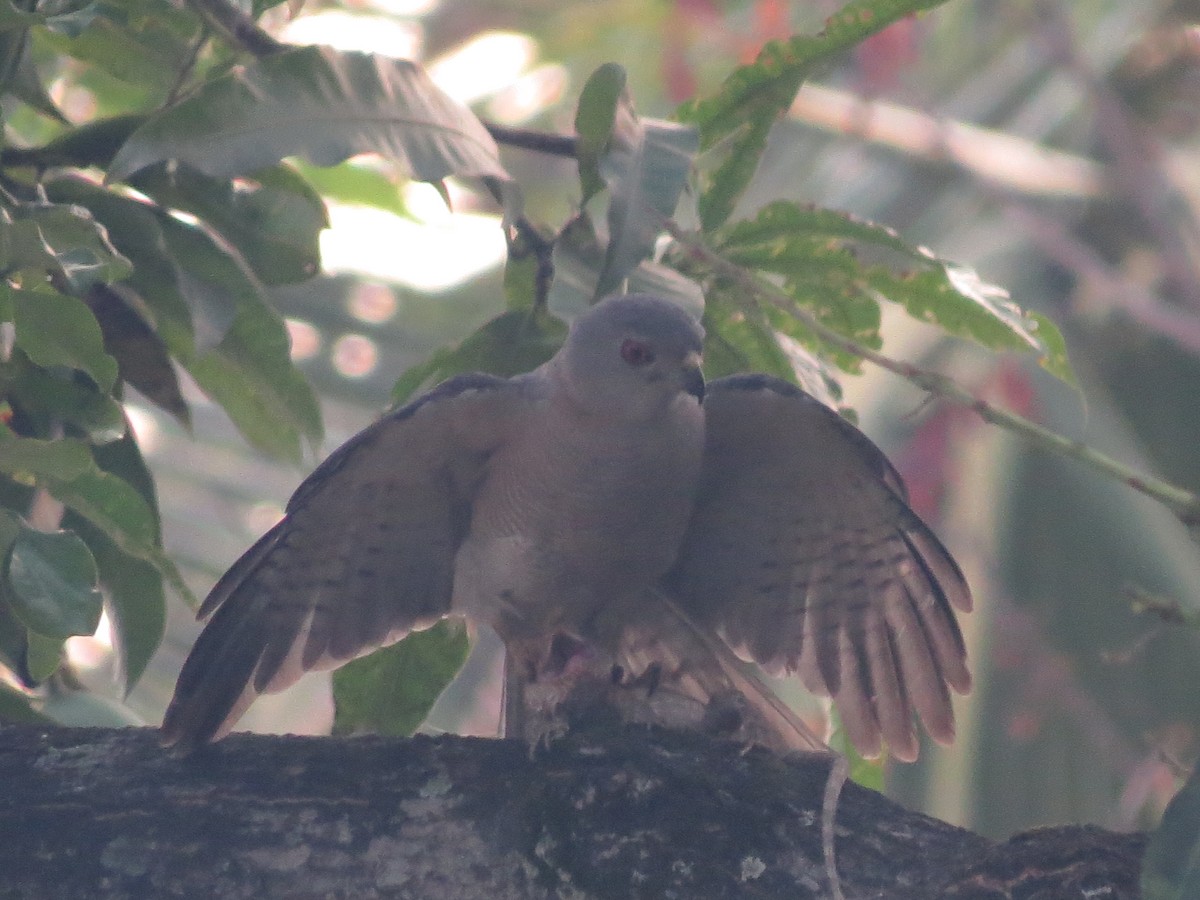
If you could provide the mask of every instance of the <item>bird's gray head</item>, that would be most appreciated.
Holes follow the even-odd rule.
[[[626,412],[634,417],[653,415],[681,396],[690,394],[698,400],[703,398],[704,381],[699,367],[704,335],[702,325],[680,306],[653,295],[633,294],[603,300],[573,321],[568,338],[556,360],[574,400],[585,408]]]

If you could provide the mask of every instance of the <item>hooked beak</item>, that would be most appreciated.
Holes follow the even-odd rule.
[[[705,392],[705,382],[701,367],[702,357],[697,353],[688,353],[684,361],[682,376],[683,389],[696,398],[698,402],[703,403]]]

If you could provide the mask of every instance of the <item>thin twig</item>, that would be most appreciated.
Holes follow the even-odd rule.
[[[567,135],[522,129],[491,122],[484,121],[484,125],[497,143],[545,154],[574,159],[577,153],[577,138],[573,135]]]
[[[276,39],[264,30],[249,16],[233,5],[222,0],[187,0],[188,5],[211,27],[231,45],[260,59],[287,49],[288,45]]]
[[[1078,460],[1163,503],[1188,526],[1200,523],[1200,496],[1162,480],[1139,472],[1077,440],[1069,439],[1018,415],[975,396],[945,375],[888,357],[845,336],[823,324],[774,284],[725,259],[705,245],[697,235],[683,231],[676,223],[666,220],[664,228],[684,249],[715,272],[745,288],[748,293],[789,313],[823,341],[846,352],[875,364],[909,381],[930,394],[969,408],[986,421],[1020,435],[1035,445],[1054,453]]]

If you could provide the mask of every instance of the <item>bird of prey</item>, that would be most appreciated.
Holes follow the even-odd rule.
[[[968,586],[950,554],[907,504],[903,483],[882,452],[844,418],[788,382],[763,375],[740,375],[704,382],[700,369],[703,329],[683,308],[648,294],[602,300],[574,321],[562,349],[541,368],[509,379],[477,374],[454,377],[360,432],[325,460],[290,498],[284,518],[245,553],[211,590],[198,615],[211,618],[186,661],[162,727],[164,743],[191,747],[225,735],[257,695],[286,688],[308,670],[332,668],[450,615],[489,624],[506,644],[509,717],[556,704],[572,670],[589,667],[683,686],[682,693],[712,701],[724,690],[737,692],[778,748],[802,746],[780,706],[741,661],[753,661],[771,673],[797,673],[807,688],[835,699],[847,735],[862,754],[914,759],[919,749],[915,718],[941,743],[954,737],[950,689],[964,694],[971,684],[955,612],[972,606]]]

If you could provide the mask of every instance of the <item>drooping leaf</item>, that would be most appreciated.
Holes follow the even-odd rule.
[[[259,280],[268,285],[292,283],[304,280],[316,274],[320,267],[319,234],[329,224],[323,201],[307,182],[291,168],[282,164],[234,180],[213,178],[182,164],[171,167],[160,165],[144,169],[131,179],[131,184],[166,208],[182,210],[197,216],[218,233],[245,258]]]
[[[575,130],[578,137],[576,156],[582,191],[581,207],[606,186],[600,170],[601,161],[610,148],[619,105],[631,106],[626,90],[626,73],[623,67],[615,63],[607,63],[598,68],[588,79],[580,93],[575,119]]]
[[[5,236],[0,242],[0,268],[8,272],[30,271],[47,272],[60,279],[77,295],[96,282],[110,283],[128,275],[131,269],[129,261],[119,254],[109,241],[106,233],[87,209],[79,206],[50,203],[23,203],[0,209],[0,226]]]
[[[178,377],[164,341],[134,309],[121,293],[107,286],[97,285],[88,292],[85,299],[100,325],[106,350],[116,359],[121,380],[133,386],[147,399],[174,417],[186,427],[190,427],[190,410],[181,393]]]
[[[76,298],[47,290],[22,290],[0,285],[0,291],[7,293],[12,310],[15,342],[32,361],[43,367],[64,366],[85,372],[104,393],[112,390],[118,373],[117,361],[105,351],[102,333],[95,317],[84,302]]]
[[[9,0],[0,0],[0,32],[42,25],[65,31],[77,26],[85,20],[90,21],[97,13],[97,0],[53,0],[49,2],[34,4],[17,4]]]
[[[685,104],[675,113],[678,119],[699,126],[703,151],[723,142],[724,161],[706,179],[700,202],[701,221],[706,232],[725,222],[757,168],[772,124],[788,109],[803,81],[842,53],[906,15],[939,6],[946,0],[855,0],[827,19],[823,30],[816,36],[800,35],[766,44],[754,62],[730,73],[715,96]]]
[[[308,46],[276,53],[204,84],[196,93],[147,121],[118,153],[108,173],[111,180],[122,180],[155,162],[176,159],[216,178],[249,174],[273,165],[288,156],[298,156],[318,165],[334,165],[357,153],[375,152],[397,161],[418,181],[438,182],[451,175],[509,179],[499,161],[495,142],[472,112],[436,87],[422,68],[411,62],[356,52],[339,52],[327,47]]]
[[[421,724],[442,691],[458,672],[466,658],[469,647],[468,637],[461,621],[443,620],[427,630],[413,633],[397,644],[351,662],[334,672],[335,733],[371,731],[383,734],[406,736],[412,734]]]
[[[609,238],[596,293],[597,300],[617,289],[632,270],[652,253],[662,229],[663,221],[673,215],[693,163],[698,145],[698,133],[695,129],[657,120],[639,120],[628,110],[629,115],[622,115],[620,108],[610,150],[601,161],[601,172],[609,187],[608,230]]]
[[[183,581],[175,565],[160,547],[156,513],[133,486],[121,478],[100,469],[93,460],[88,469],[70,479],[48,476],[38,477],[38,483],[66,506],[96,526],[123,552],[151,564],[188,603],[194,602],[191,591]]]
[[[90,635],[97,629],[104,599],[98,588],[97,568],[90,552],[79,536],[67,531],[43,532],[23,527],[11,547],[7,575],[15,614],[31,631],[43,637],[61,640],[73,635]]]
[[[536,368],[551,357],[561,345],[567,329],[562,320],[544,310],[531,308],[507,311],[487,323],[456,347],[439,350],[427,361],[406,371],[396,383],[391,394],[395,403],[403,403],[421,389],[463,372],[483,372],[507,377]]]

